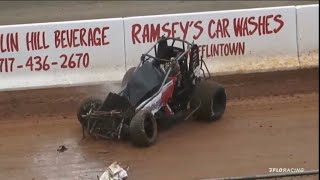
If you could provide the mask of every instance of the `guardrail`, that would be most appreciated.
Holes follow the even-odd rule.
[[[201,54],[204,58],[212,74],[229,74],[272,71],[294,69],[318,66],[319,20],[319,4],[314,5],[275,7],[221,11],[204,12],[121,18],[31,24],[0,26],[0,91],[57,87],[63,87],[80,85],[99,84],[109,81],[117,81],[121,80],[126,70],[138,63],[141,54],[152,46],[159,36],[163,34],[172,37],[178,37],[197,43]]]

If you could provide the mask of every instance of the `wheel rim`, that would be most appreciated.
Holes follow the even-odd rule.
[[[101,103],[97,101],[91,101],[93,102],[89,102],[84,105],[81,109],[80,113],[79,114],[80,117],[78,118],[80,119],[82,124],[85,122],[86,118],[82,116],[89,114],[88,113],[92,110],[96,110],[100,107]]]
[[[92,102],[87,104],[82,108],[82,112],[81,115],[86,115],[93,109],[93,110],[98,108],[96,108],[96,103],[94,102]],[[91,108],[92,106],[93,108]]]

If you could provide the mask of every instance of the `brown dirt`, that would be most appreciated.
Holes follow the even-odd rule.
[[[149,148],[141,149],[133,146],[127,142],[115,142],[102,140],[86,139],[81,141],[81,129],[75,116],[75,112],[81,100],[92,93],[102,97],[107,93],[108,89],[117,90],[117,84],[100,86],[47,89],[27,91],[0,92],[0,179],[50,179],[95,179],[114,161],[119,161],[125,166],[130,166],[130,179],[175,179],[193,179],[260,174],[267,174],[270,168],[293,168],[318,169],[318,149],[319,118],[318,69],[308,69],[282,72],[263,73],[244,75],[233,75],[213,78],[226,86],[228,93],[228,106],[224,117],[220,121],[208,124],[190,121],[179,124],[167,131],[161,133],[157,144]],[[61,154],[56,151],[59,145],[64,145],[69,149]]]

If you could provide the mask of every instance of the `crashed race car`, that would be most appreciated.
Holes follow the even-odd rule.
[[[203,59],[199,57],[199,50],[197,45],[178,38],[170,38],[162,36],[148,52],[142,55],[138,66],[130,68],[125,74],[122,80],[122,90],[118,93],[114,93],[110,92],[103,102],[100,98],[91,97],[87,99],[81,104],[77,114],[78,119],[82,126],[83,130],[83,138],[87,134],[108,139],[128,139],[132,141],[134,145],[147,147],[155,143],[158,136],[159,129],[163,128],[167,128],[179,121],[191,118],[198,120],[211,122],[219,119],[223,116],[226,106],[226,93],[224,87],[211,79],[210,73]]]

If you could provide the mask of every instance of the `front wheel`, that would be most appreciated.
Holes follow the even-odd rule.
[[[90,111],[94,110],[98,110],[103,103],[104,102],[100,99],[94,97],[90,97],[86,99],[85,99],[81,104],[79,108],[77,113],[77,117],[82,126],[86,126],[86,116]]]
[[[158,136],[157,123],[155,118],[151,112],[146,110],[140,110],[132,119],[130,123],[129,132],[130,130],[130,136],[132,141],[134,145],[146,147],[151,145],[154,144]]]
[[[194,108],[201,103],[200,107],[196,113],[195,114],[197,120],[206,121],[210,122],[213,121],[220,119],[223,115],[225,111],[226,107],[226,103],[227,99],[225,90],[223,86],[215,82],[203,81],[196,85],[194,94],[191,100],[191,106]]]

